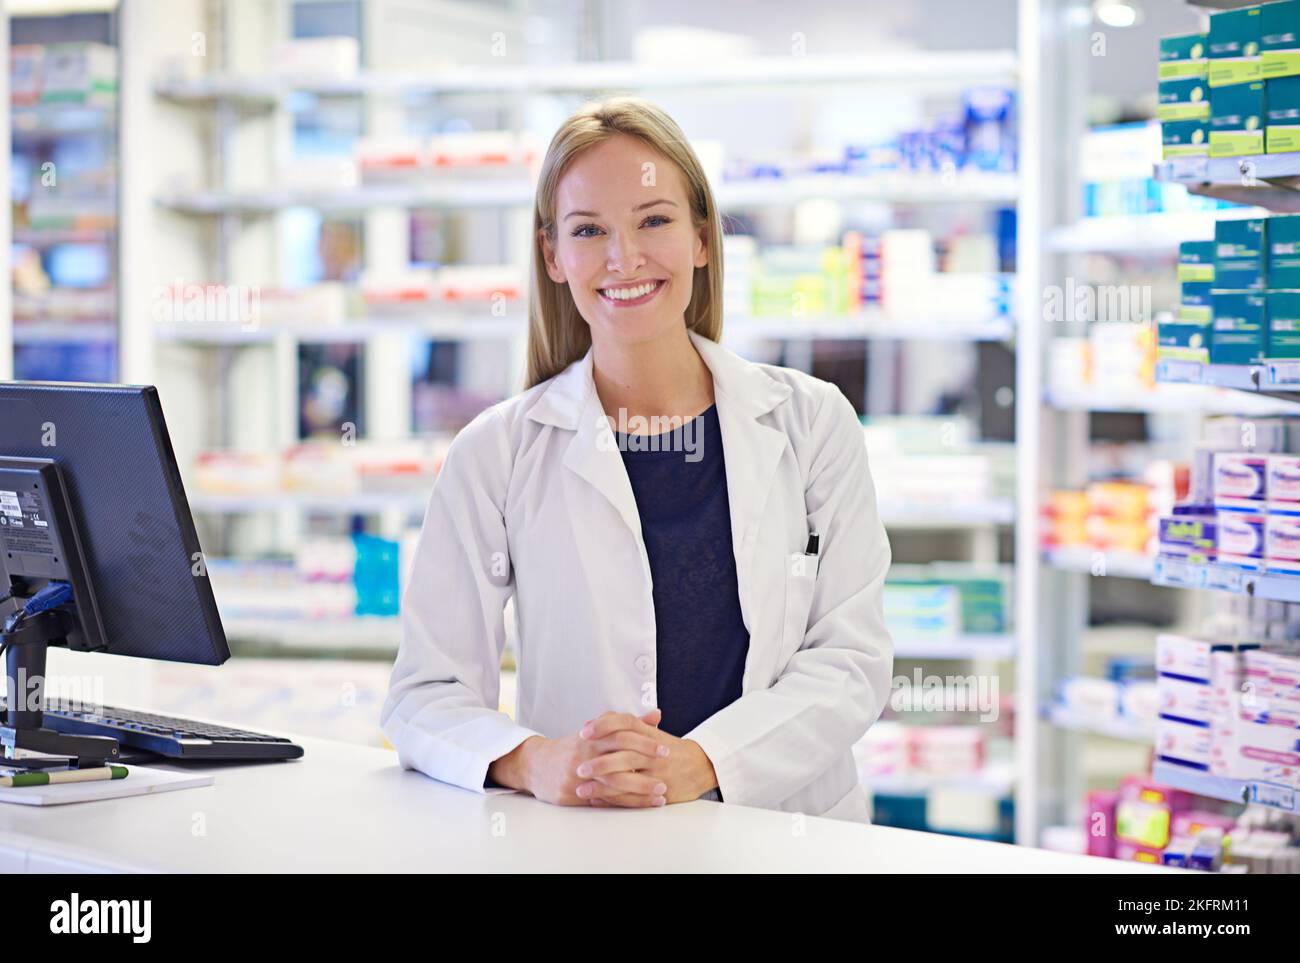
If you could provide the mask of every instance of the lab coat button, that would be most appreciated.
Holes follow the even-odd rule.
[[[635,660],[635,666],[638,672],[645,673],[649,673],[653,665],[652,659],[646,655],[640,655]]]

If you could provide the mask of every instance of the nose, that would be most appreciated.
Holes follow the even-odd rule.
[[[633,235],[622,233],[612,234],[609,241],[607,259],[607,270],[623,274],[634,274],[645,262]]]

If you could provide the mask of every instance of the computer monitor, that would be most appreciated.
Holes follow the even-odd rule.
[[[53,460],[65,490],[98,620],[92,615],[81,636],[69,640],[69,646],[107,653],[178,662],[219,665],[231,657],[156,389],[146,386],[30,382],[0,382],[0,458]],[[0,521],[7,504],[11,513],[22,509],[0,490]],[[80,599],[82,609],[92,604],[91,599]]]

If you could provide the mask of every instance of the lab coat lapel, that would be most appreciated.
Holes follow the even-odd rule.
[[[692,341],[713,374],[717,410],[722,437],[734,552],[742,613],[746,627],[753,637],[758,630],[757,611],[763,600],[755,596],[756,584],[754,564],[760,523],[776,476],[778,463],[788,444],[787,435],[781,430],[765,424],[758,419],[791,394],[791,389],[715,342],[691,332]]]
[[[565,450],[564,464],[589,483],[612,505],[637,539],[641,539],[640,519],[633,491],[615,439],[595,388],[592,373],[593,356],[590,348],[585,357],[560,377],[574,377],[580,382],[576,396],[580,399],[575,434]]]

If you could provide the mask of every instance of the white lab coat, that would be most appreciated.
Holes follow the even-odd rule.
[[[481,793],[489,764],[535,733],[554,738],[577,732],[587,720],[611,709],[641,715],[655,706],[656,625],[650,571],[632,488],[594,388],[591,351],[560,374],[480,413],[453,441],[432,492],[402,602],[403,635],[380,722],[403,766]],[[712,374],[722,436],[741,609],[750,637],[741,697],[686,734],[704,749],[716,771],[723,802],[869,822],[868,802],[850,749],[879,715],[889,697],[894,649],[883,618],[882,588],[892,555],[877,507],[861,425],[850,402],[835,385],[787,368],[752,363],[692,331],[691,340]],[[503,609],[513,596],[518,642],[517,722],[498,710],[500,660],[506,636]],[[811,531],[820,534],[820,560],[802,557]]]

